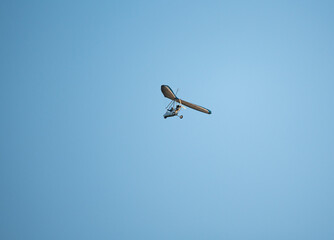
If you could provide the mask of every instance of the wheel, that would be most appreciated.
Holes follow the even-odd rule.
[[[180,115],[180,119],[184,118],[183,117],[183,115]]]
[[[167,117],[164,117],[165,120]]]

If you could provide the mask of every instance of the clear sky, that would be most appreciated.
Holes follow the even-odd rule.
[[[334,33],[334,1],[191,1],[0,1],[0,110],[0,239],[30,240],[87,239],[129,239],[162,240],[177,239],[278,240],[301,239],[305,240],[334,239]],[[179,97],[211,109],[211,116],[190,109],[182,110],[183,119],[173,118],[163,119],[164,109],[169,102],[159,90],[163,83],[175,90],[179,87]]]

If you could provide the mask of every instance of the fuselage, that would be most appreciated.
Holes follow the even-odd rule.
[[[166,118],[171,117],[178,115],[179,110],[180,112],[181,107],[178,106],[176,109],[172,108],[167,110],[165,114],[163,115],[165,119]]]
[[[164,118],[172,117],[177,115],[178,114],[174,112],[176,111],[170,111],[168,109],[164,115],[163,114]]]

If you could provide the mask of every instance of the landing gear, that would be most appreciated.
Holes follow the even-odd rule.
[[[165,120],[167,117],[164,117]]]
[[[180,115],[179,118],[182,119],[183,117],[183,115]]]

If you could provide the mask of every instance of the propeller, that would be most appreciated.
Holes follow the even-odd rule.
[[[185,109],[187,108],[183,106],[182,103],[181,99],[179,99],[181,106],[184,110]]]
[[[166,107],[167,110],[171,107],[175,108],[175,105],[176,99],[179,100],[180,106],[184,109],[185,109],[187,108],[183,106],[181,99],[178,99],[177,97],[169,103]],[[175,97],[178,92],[179,90],[178,88],[175,95]]]
[[[181,99],[177,99],[181,102],[178,103],[180,103],[182,108],[185,109],[186,109],[182,104],[182,103]],[[176,92],[175,96],[177,96],[177,94],[179,90],[179,87]]]

